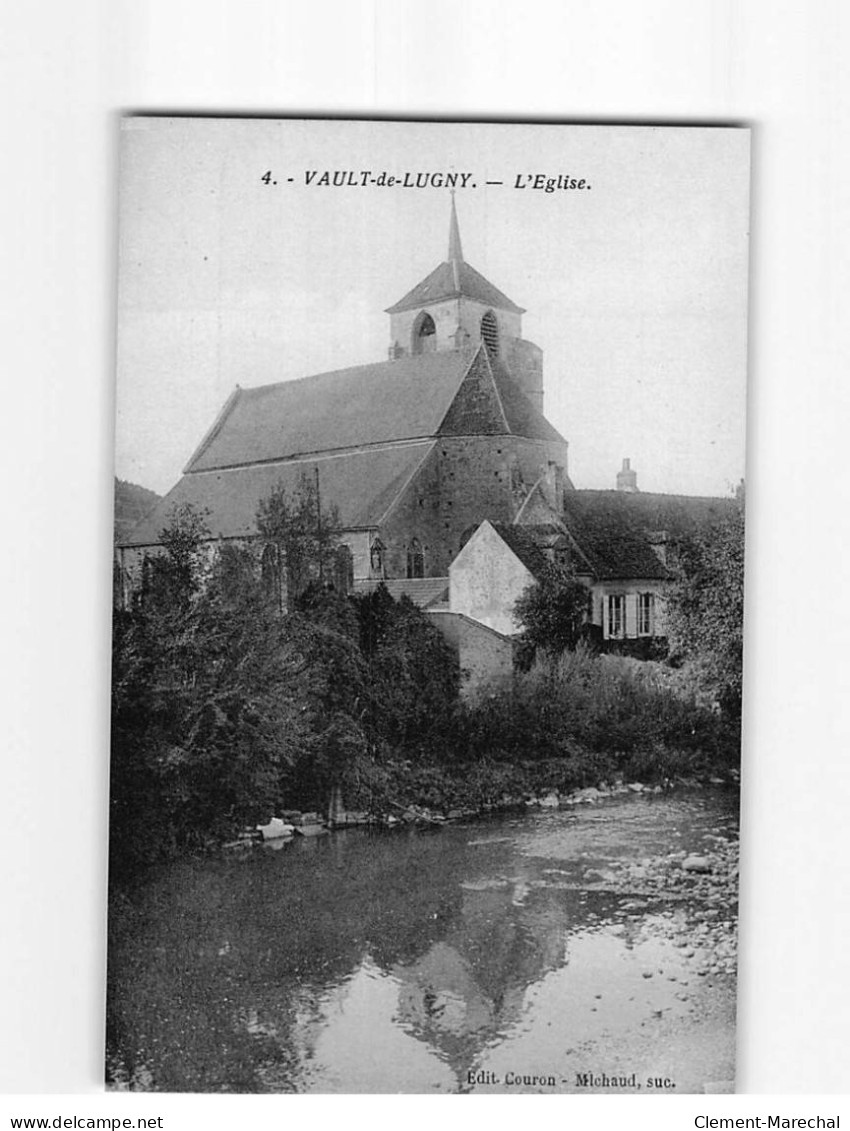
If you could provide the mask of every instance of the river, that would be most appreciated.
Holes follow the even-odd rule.
[[[737,794],[730,789],[625,796],[571,809],[535,810],[445,826],[439,829],[352,830],[179,863],[150,878],[132,900],[113,908],[109,956],[108,1073],[113,1087],[166,1091],[350,1093],[678,1091],[729,1090],[734,1077],[735,960],[718,965],[711,956],[734,935],[735,902],[700,889],[678,896],[611,883],[612,868],[642,873],[675,853],[703,853],[737,837]]]

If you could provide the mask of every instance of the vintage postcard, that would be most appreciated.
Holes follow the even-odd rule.
[[[106,1079],[113,1090],[315,1093],[693,1093],[734,1090],[750,138],[745,128],[127,117],[121,128],[109,934]]]

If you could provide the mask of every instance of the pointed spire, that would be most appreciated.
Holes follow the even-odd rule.
[[[459,264],[463,262],[463,254],[455,202],[455,192],[452,188],[451,195],[451,211],[448,261],[452,264],[454,281],[456,291],[460,289],[459,272]]]
[[[448,262],[456,261],[463,262],[463,255],[455,202],[455,190],[451,189],[451,211]]]

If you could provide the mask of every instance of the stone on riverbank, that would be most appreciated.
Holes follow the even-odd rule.
[[[712,867],[711,863],[707,857],[693,855],[685,858],[682,862],[681,866],[684,871],[703,874],[712,872]]]
[[[269,840],[293,836],[294,830],[293,825],[286,822],[281,818],[273,816],[267,825],[257,825],[256,829],[261,833],[264,840]]]

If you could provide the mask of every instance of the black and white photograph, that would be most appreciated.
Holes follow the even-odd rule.
[[[850,712],[847,691],[850,382],[841,296],[850,288],[846,146],[850,9],[839,4],[552,2],[199,0],[17,5],[3,23],[4,148],[5,482],[0,1088],[10,1127],[194,1127],[481,1122],[493,1131],[532,1117],[623,1128],[839,1127],[848,1093]]]
[[[750,131],[740,128],[128,117],[121,121],[106,1069],[110,1090],[256,1093],[693,1093],[734,1091],[744,538]]]

